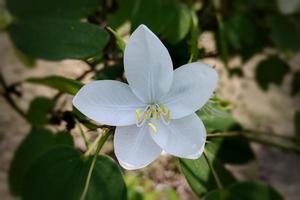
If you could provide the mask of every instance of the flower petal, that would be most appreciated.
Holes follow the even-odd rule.
[[[173,77],[173,68],[172,61],[167,49],[155,35],[144,25],[140,25],[132,34],[126,46],[124,54],[124,58],[125,74],[130,86],[135,94],[142,100],[146,103],[152,103],[156,100],[161,96],[166,94],[169,90],[171,86]]]
[[[114,144],[115,154],[121,166],[126,169],[130,170],[142,168],[148,165],[154,160],[161,154],[162,150],[153,140],[150,135],[149,130],[147,126],[138,127],[135,125],[130,126],[117,127],[114,137]]]
[[[101,81],[95,81],[86,85],[82,88],[80,90],[73,99],[73,104],[78,110],[91,119],[101,123],[113,126],[119,126],[130,125],[135,124],[135,110],[138,108],[144,108],[145,104],[140,101],[133,93],[127,84],[121,82],[109,80],[103,80]]]
[[[151,135],[155,142],[165,151],[170,154],[180,157],[192,159],[197,159],[202,153],[204,149],[204,145],[206,140],[206,131],[204,126],[202,122],[196,114],[193,114],[186,117],[179,119],[175,119],[171,120],[169,125],[164,124],[162,121],[154,121],[153,123],[156,127],[157,132],[151,131]]]
[[[207,65],[199,62],[193,63],[184,65],[174,71],[174,75],[173,84],[168,94],[164,97],[162,101],[165,105],[171,109],[171,119],[177,119],[192,114],[204,105],[208,101],[217,85],[218,75],[214,69]]]

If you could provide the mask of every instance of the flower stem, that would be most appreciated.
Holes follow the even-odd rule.
[[[81,126],[79,121],[76,119],[75,119],[77,124],[80,131],[80,133],[84,141],[86,148],[89,149],[89,143],[87,137],[84,132]]]
[[[86,195],[89,187],[90,182],[94,167],[95,167],[96,162],[98,155],[104,144],[108,138],[110,134],[110,133],[109,129],[104,129],[100,139],[99,140],[94,156],[89,169],[87,177],[85,184],[85,186],[82,194],[80,200],[85,200]]]
[[[215,170],[213,166],[213,163],[210,161],[208,156],[205,150],[204,150],[203,154],[204,154],[205,159],[208,165],[211,170],[212,174],[214,178],[218,188],[222,190],[223,188],[224,190],[224,188],[218,175]]]

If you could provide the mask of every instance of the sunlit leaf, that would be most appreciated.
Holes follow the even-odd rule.
[[[92,160],[92,155],[84,160],[82,153],[70,147],[57,147],[45,153],[34,163],[26,177],[26,184],[23,196],[23,200],[41,200],[39,199],[48,200],[79,200],[84,188],[87,176]],[[105,156],[98,156],[91,178],[85,200],[105,199],[120,200],[127,200],[126,187],[119,168],[114,161]]]
[[[55,146],[60,145],[66,145],[73,146],[73,141],[72,137],[69,133],[65,132],[61,132],[54,135],[52,132],[46,129],[34,129],[30,131],[30,132],[22,142],[16,151],[14,157],[10,166],[9,175],[9,184],[11,193],[15,195],[19,195],[22,193],[24,185],[24,179],[27,172],[32,163],[44,152]]]
[[[81,82],[76,80],[67,78],[65,77],[53,75],[54,76],[50,76],[38,78],[31,78],[27,79],[28,82],[41,85],[47,86],[62,92],[67,93],[73,95],[75,95],[83,85]]]

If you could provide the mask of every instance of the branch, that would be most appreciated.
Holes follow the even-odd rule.
[[[24,111],[18,106],[14,100],[10,95],[9,90],[9,88],[6,83],[2,74],[0,74],[0,83],[2,86],[4,90],[3,96],[9,105],[21,116],[25,119],[26,119],[26,115]]]
[[[292,151],[298,154],[300,154],[300,146],[291,140],[290,138],[282,137],[278,135],[276,136],[272,134],[262,132],[250,131],[245,130],[240,132],[238,131],[220,133],[216,133],[208,134],[207,136],[208,138],[229,137],[243,137],[252,142],[254,142],[266,145],[275,147],[283,150]]]

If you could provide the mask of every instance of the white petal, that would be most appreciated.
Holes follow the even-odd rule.
[[[138,108],[144,108],[145,104],[140,101],[133,93],[127,84],[121,82],[109,80],[104,80],[102,81],[96,81],[88,84],[81,88],[80,90],[73,99],[73,104],[78,110],[91,119],[101,123],[113,126],[118,126],[131,125],[135,123],[135,110]]]
[[[152,122],[156,126],[157,132],[151,131],[151,135],[155,142],[165,151],[170,154],[180,157],[192,159],[197,159],[202,153],[204,149],[204,145],[206,140],[206,131],[204,126],[202,122],[196,114],[193,114],[186,117],[179,119],[175,119],[171,120],[169,126],[160,121]]]
[[[162,100],[166,106],[171,109],[171,118],[176,119],[192,114],[204,105],[208,101],[217,85],[218,79],[218,74],[214,69],[207,65],[199,62],[188,64],[182,66],[174,71],[174,76],[173,83],[171,87],[170,91]]]
[[[130,170],[142,168],[148,165],[160,155],[162,151],[160,147],[154,142],[150,135],[149,130],[147,126],[138,127],[135,125],[130,126],[117,127],[114,137],[114,144],[115,154],[121,166],[126,169]]]
[[[132,34],[126,46],[124,54],[124,58],[125,74],[130,86],[135,94],[146,103],[152,103],[160,97],[168,92],[171,86],[173,77],[173,70],[172,61],[167,49],[155,35],[144,25],[140,25]]]

